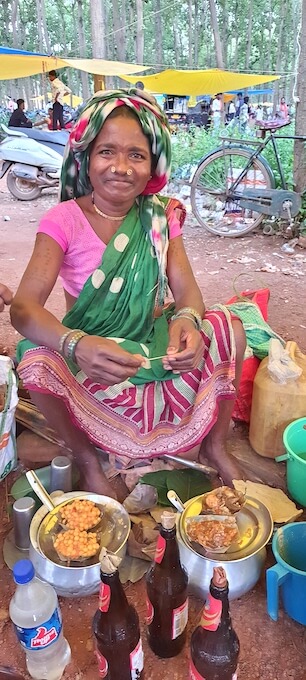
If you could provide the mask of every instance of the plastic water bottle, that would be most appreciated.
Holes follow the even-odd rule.
[[[36,680],[60,680],[66,666],[71,660],[71,649],[63,634],[61,613],[59,607],[57,595],[53,587],[47,583],[42,581],[35,576],[34,566],[30,560],[25,559],[17,562],[13,568],[13,576],[17,587],[10,603],[10,617],[14,625],[16,633],[20,643],[26,654],[26,663],[29,674]]]

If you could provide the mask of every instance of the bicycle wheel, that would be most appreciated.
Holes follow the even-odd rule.
[[[265,214],[241,207],[239,199],[230,197],[231,186],[245,168],[253,150],[241,147],[230,146],[217,149],[203,159],[196,171],[191,184],[191,204],[194,215],[202,226],[212,234],[234,238],[241,236],[255,229],[260,224]],[[241,193],[241,197],[245,188],[258,188],[267,189],[274,188],[275,184],[274,176],[270,167],[263,157],[253,159],[250,167],[235,189],[235,194]]]

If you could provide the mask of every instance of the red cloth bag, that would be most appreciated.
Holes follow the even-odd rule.
[[[252,401],[253,384],[256,373],[260,363],[260,359],[254,356],[247,358],[243,361],[242,373],[239,388],[232,416],[233,420],[242,421],[248,423],[250,422],[251,405]],[[264,319],[266,322],[268,319],[268,303],[270,295],[270,292],[268,288],[255,291],[246,291],[241,293],[239,297],[237,296],[230,299],[227,303],[228,304],[241,301],[241,298],[245,298],[257,304]]]

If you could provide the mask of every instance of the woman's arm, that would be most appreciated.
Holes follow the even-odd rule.
[[[64,255],[63,251],[54,239],[43,233],[38,233],[32,257],[24,274],[11,307],[11,319],[13,326],[35,344],[46,346],[59,352],[60,339],[68,329],[50,312],[43,307],[54,286],[60,270]],[[136,374],[144,359],[139,355],[133,355],[124,350],[113,341],[95,336],[86,335],[79,342],[76,348],[76,360],[80,368],[91,378],[99,382],[111,385],[119,383]]]
[[[163,360],[164,368],[173,370],[177,372],[187,372],[198,366],[203,354],[203,340],[191,316],[188,312],[185,316],[179,316],[169,324],[169,341],[167,351],[167,356]],[[204,316],[205,308],[200,290],[196,282],[184,248],[182,237],[177,237],[169,241],[167,272],[170,286],[175,302],[177,312],[184,307],[193,309],[202,317]]]
[[[56,283],[64,256],[63,251],[54,239],[43,233],[38,233],[32,255],[11,306],[11,320],[14,327],[22,334],[35,343],[45,345],[53,349],[58,350],[60,339],[66,329],[54,315],[43,307]]]
[[[176,307],[176,311],[183,307],[191,307],[197,311],[202,317],[205,311],[205,307],[201,292],[195,280],[184,246],[182,236],[169,240],[168,258],[167,273],[169,282],[169,286],[173,295]]]

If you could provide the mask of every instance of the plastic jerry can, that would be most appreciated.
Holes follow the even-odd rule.
[[[299,349],[294,340],[286,343],[286,348],[291,358],[302,370],[302,374],[296,379],[291,379],[283,384],[275,380],[271,375],[268,369],[269,357],[264,358],[259,367],[254,380],[249,433],[250,444],[257,453],[265,457],[273,458],[284,453],[283,434],[288,424],[297,419],[306,416],[306,357]]]

